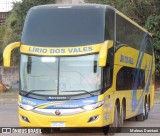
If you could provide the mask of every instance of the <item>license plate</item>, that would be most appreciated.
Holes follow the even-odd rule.
[[[52,122],[51,127],[65,127],[65,122]]]

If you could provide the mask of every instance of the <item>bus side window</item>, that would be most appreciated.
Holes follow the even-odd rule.
[[[134,76],[133,73],[134,69],[129,67],[122,67],[117,74],[116,85],[116,89],[117,91],[122,90],[131,90],[132,89],[133,77]]]
[[[146,42],[146,45],[145,52],[150,55],[153,55],[153,44],[151,38],[149,37]]]

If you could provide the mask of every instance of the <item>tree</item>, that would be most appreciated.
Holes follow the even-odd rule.
[[[158,0],[125,0],[121,1],[117,0],[84,0],[88,3],[93,3],[106,4],[110,5],[114,7],[138,23],[143,26],[145,25],[145,21],[147,20],[148,16],[153,15],[159,15],[160,11],[159,4],[160,6],[160,1]]]
[[[19,2],[13,3],[13,8],[7,20],[6,21],[4,28],[5,32],[4,30],[2,38],[3,39],[2,46],[3,50],[7,44],[17,41],[20,41],[24,22],[27,12],[31,7],[39,5],[50,4],[54,4],[55,2],[55,0],[22,0],[22,2]],[[11,63],[15,65],[18,61],[19,55],[18,50],[15,50],[13,53],[12,59]],[[2,53],[1,51],[1,55],[2,57]]]
[[[156,76],[160,78],[160,15],[156,16],[149,16],[146,22],[145,26],[147,29],[148,30],[152,33],[153,40],[155,52],[155,56],[156,70],[155,72]]]
[[[0,25],[0,45],[4,42],[2,40],[4,33],[4,25]],[[2,63],[2,46],[0,46],[0,59],[0,63]]]
[[[156,67],[156,71],[155,76],[156,74],[156,79],[160,78],[160,26],[160,17],[159,12],[160,14],[160,9],[159,4],[160,6],[160,0],[125,0],[121,1],[117,0],[86,0],[87,3],[95,3],[108,4],[114,7],[123,13],[136,22],[147,29],[149,32],[153,33],[153,39],[155,50],[155,57]]]

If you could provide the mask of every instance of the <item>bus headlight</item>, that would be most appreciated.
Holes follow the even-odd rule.
[[[87,105],[83,107],[82,108],[86,110],[93,110],[103,105],[104,103],[104,101],[99,101],[101,102],[98,102],[94,104]]]
[[[32,110],[34,107],[30,105],[23,104],[18,102],[19,107],[25,110]]]

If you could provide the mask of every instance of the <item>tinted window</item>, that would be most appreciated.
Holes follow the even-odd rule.
[[[145,84],[145,77],[144,70],[138,69],[128,67],[124,67],[120,69],[117,75],[116,84],[116,90],[128,90],[139,89],[143,89]]]
[[[116,17],[116,30],[117,36],[116,34],[117,42],[117,46],[121,44],[126,44],[134,48],[139,50],[141,45],[141,42],[143,38],[144,32],[140,29],[128,21],[124,18],[118,15]]]
[[[114,40],[114,24],[115,12],[113,10],[107,9],[106,12],[106,16],[105,31],[105,40]]]
[[[105,15],[104,9],[101,8],[88,6],[89,7],[82,7],[74,8],[76,7],[68,8],[60,8],[53,6],[42,6],[40,7],[32,8],[29,12],[26,19],[23,31],[22,38],[22,42],[23,44],[43,46],[76,46],[93,44],[100,43],[104,41],[104,29],[105,25],[104,24]]]
[[[151,38],[148,38],[146,42],[146,48],[145,52],[151,55],[153,54],[153,47]]]

